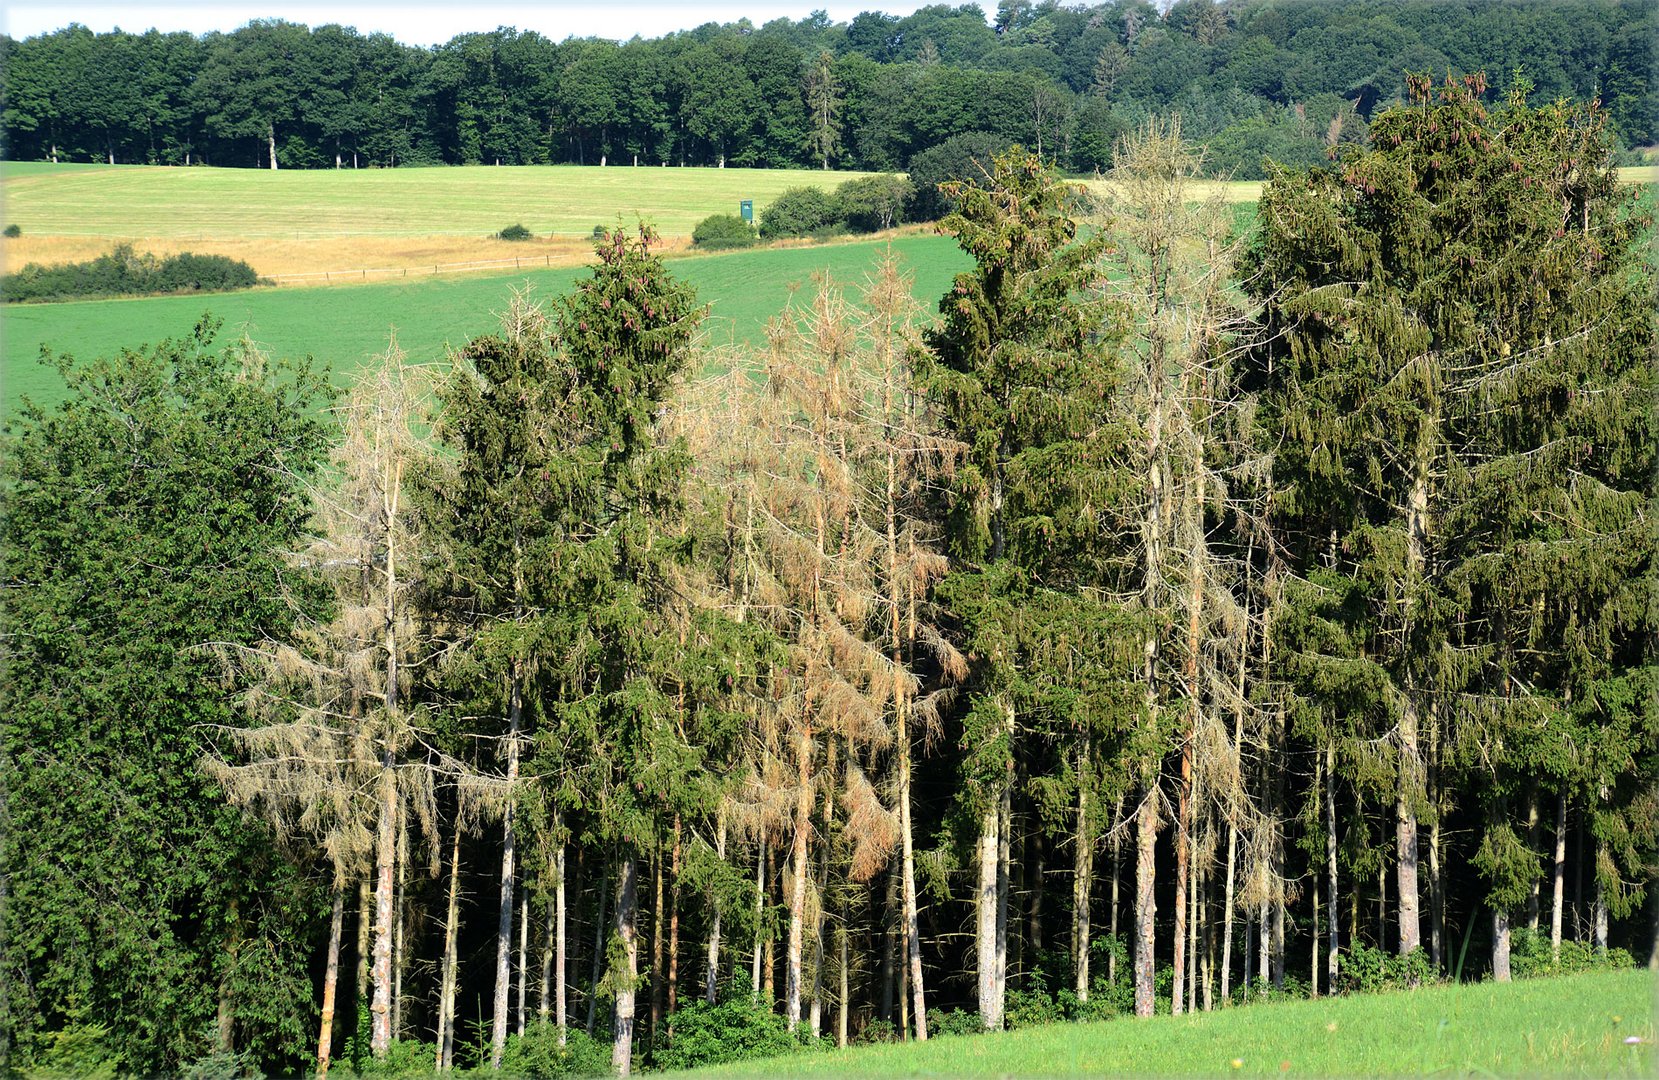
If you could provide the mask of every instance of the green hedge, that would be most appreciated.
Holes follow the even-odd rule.
[[[135,254],[130,244],[123,244],[89,262],[48,266],[29,264],[16,273],[0,278],[0,299],[9,302],[58,300],[91,297],[224,291],[251,287],[261,282],[254,270],[246,263],[223,256],[186,253],[160,258],[150,254]]]

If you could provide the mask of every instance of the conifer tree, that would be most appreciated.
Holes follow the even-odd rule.
[[[1482,837],[1472,860],[1488,886],[1495,974],[1507,979],[1509,920],[1540,874],[1539,859],[1515,827],[1523,797],[1540,786],[1603,804],[1586,808],[1611,827],[1649,820],[1614,777],[1635,777],[1652,734],[1620,703],[1647,678],[1637,643],[1650,630],[1632,591],[1652,580],[1652,553],[1640,523],[1652,452],[1651,285],[1637,258],[1635,220],[1613,183],[1599,110],[1527,105],[1523,87],[1496,111],[1483,105],[1484,78],[1475,75],[1436,89],[1427,77],[1410,79],[1412,101],[1377,118],[1371,150],[1350,152],[1335,168],[1277,174],[1264,195],[1253,286],[1266,300],[1271,345],[1262,351],[1271,420],[1283,429],[1276,467],[1280,508],[1301,573],[1317,586],[1291,676],[1323,709],[1368,716],[1365,735],[1386,739],[1394,782],[1400,951],[1417,945],[1416,822],[1426,811],[1425,766],[1460,770],[1436,785],[1478,792]],[[1579,854],[1625,897],[1636,895],[1599,850]],[[1613,771],[1591,780],[1598,747],[1621,745]],[[1444,889],[1431,880],[1431,909]]]
[[[393,890],[398,864],[407,860],[407,821],[412,818],[435,841],[434,763],[421,745],[410,697],[420,666],[432,651],[421,630],[424,619],[418,589],[423,527],[409,487],[430,456],[421,430],[430,420],[425,375],[407,365],[395,343],[359,380],[337,409],[343,434],[333,454],[339,481],[315,494],[320,535],[296,560],[302,570],[325,578],[333,587],[335,607],[331,620],[304,625],[291,642],[272,641],[226,654],[235,678],[251,682],[242,697],[260,723],[225,731],[239,753],[209,758],[206,766],[236,801],[256,809],[283,833],[299,829],[316,836],[332,863],[335,881],[327,970],[337,971],[343,890],[354,874],[372,868],[374,907],[370,1046],[374,1056],[384,1056],[393,1037],[393,928],[402,915]],[[336,985],[325,980],[317,1072],[327,1074]]]
[[[974,270],[960,274],[940,304],[941,324],[926,334],[917,373],[939,411],[944,432],[965,447],[950,484],[946,544],[957,569],[940,585],[940,596],[963,627],[964,650],[972,665],[963,739],[964,798],[978,822],[976,946],[980,1019],[989,1029],[1002,1027],[1006,988],[1013,798],[1022,741],[1020,699],[1040,692],[1025,682],[1045,664],[1030,650],[1042,647],[1042,624],[1027,617],[1032,591],[1048,588],[1043,575],[1061,565],[1049,534],[1094,536],[1113,469],[1097,443],[1109,437],[1096,417],[1114,382],[1109,345],[1113,313],[1095,291],[1095,264],[1107,241],[1099,235],[1079,242],[1071,215],[1075,193],[1048,173],[1040,159],[1017,148],[998,158],[984,187],[952,182],[941,189],[960,206],[942,225],[977,262]]]

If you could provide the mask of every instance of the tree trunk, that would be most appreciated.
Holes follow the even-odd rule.
[[[896,961],[904,918],[899,883],[902,872],[902,863],[890,865],[887,872],[884,903],[881,909],[881,959],[878,979],[882,991],[876,1016],[891,1023],[894,1016],[898,967],[904,961]]]
[[[798,735],[796,744],[797,794],[792,857],[794,879],[790,902],[790,920],[787,950],[786,997],[786,1020],[788,1029],[792,1032],[798,1027],[801,1018],[805,905],[807,896],[809,839],[814,798],[810,781],[812,748],[810,723],[805,723]]]
[[[1535,779],[1528,787],[1527,800],[1527,844],[1529,850],[1535,852],[1539,850],[1540,840],[1540,830],[1537,783]],[[1525,907],[1527,929],[1536,936],[1539,928],[1540,914],[1540,881],[1535,867],[1532,875]]]
[[[653,863],[652,937],[650,970],[649,1021],[649,1045],[655,1046],[664,1007],[664,977],[665,922],[664,887],[665,870],[660,832],[654,827],[656,848]]]
[[[994,802],[982,813],[978,852],[978,885],[976,909],[976,958],[978,981],[978,1004],[981,1023],[988,1029],[1000,1028],[1000,1019],[995,1012],[997,873],[999,843],[998,804]]]
[[[993,1030],[1003,1028],[1008,977],[1009,913],[1011,894],[1012,793],[1014,785],[1014,760],[1012,752],[1015,732],[1015,719],[1012,705],[1005,705],[1006,727],[1010,752],[1001,793],[1001,805],[998,824],[997,869],[997,904],[995,929],[996,959],[994,998]]]
[[[503,843],[501,892],[498,910],[497,946],[490,1068],[499,1070],[508,1031],[512,936],[514,913],[516,857],[515,809],[510,795],[503,813]],[[515,660],[509,692],[508,766],[506,779],[510,794],[516,786],[519,773],[519,736],[522,720],[522,679],[519,665]]]
[[[1505,910],[1500,909],[1493,912],[1493,977],[1495,982],[1503,983],[1511,981],[1510,958],[1510,928],[1509,913]]]
[[[1108,931],[1113,941],[1113,949],[1108,955],[1108,981],[1115,985],[1117,973],[1117,966],[1121,873],[1121,861],[1123,813],[1123,797],[1121,794],[1115,803],[1111,832],[1112,861],[1110,903]]]
[[[274,124],[268,124],[267,136],[269,156],[269,167],[273,172],[279,168],[274,135]]]
[[[672,1036],[672,1017],[677,1007],[678,987],[679,923],[678,905],[682,833],[680,816],[676,814],[673,826],[673,841],[671,853],[669,896],[669,928],[667,982],[667,1012],[669,1019],[669,1035]]]
[[[555,1020],[558,1030],[558,1042],[561,1047],[566,1045],[568,1030],[568,962],[567,907],[568,899],[566,875],[567,857],[565,844],[561,842],[558,847],[556,856],[555,929],[556,970],[555,975]]]
[[[1405,956],[1420,945],[1420,927],[1418,873],[1418,827],[1416,804],[1420,789],[1421,762],[1419,744],[1419,705],[1417,689],[1408,682],[1405,688],[1399,732],[1400,767],[1396,791],[1396,883],[1399,919],[1398,953]],[[1419,465],[1409,498],[1407,511],[1408,571],[1413,588],[1421,588],[1425,574],[1428,519],[1428,462]]]
[[[333,891],[329,944],[327,949],[321,1011],[321,1019],[317,1051],[317,1080],[325,1080],[329,1070],[331,1055],[338,977],[338,971],[342,932],[344,889],[337,881]]]
[[[527,887],[520,894],[518,957],[517,1004],[516,1032],[521,1037],[525,1034],[527,1021],[528,932],[530,905],[529,891]]]
[[[1567,801],[1565,793],[1558,795],[1552,875],[1552,912],[1551,931],[1552,963],[1559,963],[1563,931],[1563,911],[1565,876]]]
[[[839,981],[837,1036],[837,1046],[844,1049],[848,1045],[849,1031],[849,1006],[850,1000],[848,962],[849,964],[848,930],[843,920],[843,925],[838,929],[839,955],[838,969]]]
[[[1338,857],[1335,809],[1336,789],[1334,744],[1328,744],[1325,749],[1325,775],[1326,785],[1324,814],[1326,835],[1326,851],[1328,883],[1329,930],[1327,976],[1328,991],[1335,993],[1340,963],[1340,919],[1338,913],[1339,886],[1338,881]]]
[[[461,827],[458,813],[452,839],[451,866],[446,915],[439,1008],[436,1065],[438,1071],[446,1071],[453,1066],[454,1020],[458,962],[458,913],[460,866],[459,860]]]
[[[711,919],[706,961],[707,981],[705,996],[706,1003],[711,1006],[717,1004],[721,931],[721,907],[711,888],[709,896]],[[718,816],[716,851],[718,861],[724,865],[726,855],[727,823],[723,807]]]
[[[765,937],[762,921],[767,888],[766,867],[768,851],[764,830],[759,841],[756,856],[756,894],[754,914],[755,938],[752,965],[752,992],[757,999],[760,995],[762,984],[763,941]]]
[[[1092,881],[1093,846],[1089,818],[1089,790],[1087,766],[1091,742],[1086,734],[1077,757],[1078,797],[1076,828],[1074,835],[1073,924],[1072,942],[1075,978],[1075,991],[1079,1002],[1087,1002],[1090,982],[1089,967],[1090,897]]]
[[[619,875],[616,917],[616,932],[620,943],[622,971],[611,973],[615,990],[616,1014],[611,1065],[619,1077],[630,1076],[634,1024],[638,955],[638,944],[635,924],[636,913],[637,864],[633,854],[624,857]]]
[[[1220,972],[1220,997],[1224,1008],[1231,1003],[1231,968],[1234,934],[1238,827],[1229,814],[1225,878],[1223,894],[1223,924]]]
[[[392,752],[389,747],[383,751],[381,775],[379,779],[379,816],[377,842],[374,939],[373,946],[373,985],[371,1051],[376,1058],[383,1057],[388,1051],[391,1039],[392,1005],[391,1001],[396,847],[396,825],[398,814],[398,800]]]
[[[1154,1014],[1155,878],[1155,846],[1159,820],[1157,802],[1158,794],[1154,780],[1145,793],[1138,813],[1137,832],[1136,889],[1136,945],[1134,961],[1134,990],[1135,1012],[1138,1017],[1150,1017]]]
[[[541,957],[542,961],[538,995],[537,1022],[539,1027],[544,1027],[552,1020],[553,969],[555,965],[555,955],[557,931],[557,898],[549,898],[544,918],[544,932]],[[549,858],[547,870],[550,881],[558,877],[557,859]],[[562,882],[556,882],[556,888],[562,889]]]
[[[1609,911],[1602,871],[1602,867],[1610,860],[1604,841],[1598,839],[1596,846],[1596,858],[1593,867],[1593,943],[1598,956],[1606,957],[1608,949],[1609,925]]]

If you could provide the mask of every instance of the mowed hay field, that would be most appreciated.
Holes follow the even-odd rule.
[[[1437,987],[1413,991],[1282,1002],[1187,1016],[1040,1026],[997,1034],[935,1038],[924,1044],[887,1045],[790,1056],[672,1075],[691,1078],[780,1076],[854,1078],[919,1077],[1161,1077],[1554,1076],[1651,1077],[1659,1074],[1655,1051],[1655,978],[1647,971],[1605,971],[1561,977]]]
[[[259,170],[0,162],[4,224],[18,224],[22,237],[0,241],[0,267],[87,260],[119,240],[158,255],[187,251],[241,258],[263,276],[398,270],[414,273],[465,262],[522,259],[554,266],[580,264],[590,253],[584,242],[595,226],[646,220],[654,225],[670,247],[685,247],[694,226],[712,213],[737,213],[741,199],[752,199],[757,215],[785,189],[809,184],[829,188],[865,173],[804,170],[637,168],[629,166],[455,167],[343,170]],[[495,232],[520,223],[537,235],[533,241],[514,244],[493,239]]]
[[[267,170],[5,163],[0,168],[5,194],[4,218],[29,234],[190,239],[211,238],[329,238],[355,236],[489,235],[517,222],[539,234],[589,235],[594,227],[643,214],[665,235],[689,235],[695,224],[713,212],[737,213],[740,199],[753,199],[757,213],[784,189],[805,185],[831,187],[865,173],[800,170],[548,166],[306,170]]]
[[[532,296],[548,300],[567,291],[582,269],[570,266],[499,276],[428,277],[389,284],[263,289],[227,294],[6,306],[0,314],[0,388],[5,416],[16,416],[23,395],[43,404],[60,400],[65,387],[56,371],[38,362],[42,347],[87,359],[186,333],[205,312],[223,321],[220,342],[245,334],[274,357],[312,356],[328,364],[342,383],[363,360],[385,350],[391,333],[414,362],[442,361],[447,349],[495,328],[515,289],[530,289]],[[838,283],[856,290],[890,247],[914,279],[914,293],[926,313],[932,313],[954,274],[971,264],[950,237],[912,233],[880,241],[858,241],[673,258],[668,263],[672,275],[691,284],[711,310],[704,331],[707,345],[762,344],[766,322],[786,308],[796,287],[810,288],[813,275],[825,271]]]

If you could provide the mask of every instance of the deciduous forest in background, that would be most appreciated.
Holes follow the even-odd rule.
[[[805,286],[758,351],[711,351],[697,335],[704,308],[653,251],[650,229],[602,231],[591,273],[562,297],[520,296],[442,372],[407,364],[394,347],[341,395],[316,372],[196,333],[90,362],[58,358],[73,391],[61,407],[27,409],[4,443],[0,823],[0,1056],[19,1068],[122,1071],[497,1068],[527,1076],[685,1065],[821,1039],[870,1041],[1464,980],[1653,962],[1659,846],[1653,282],[1638,195],[1614,182],[1610,110],[1491,92],[1483,78],[1406,77],[1406,102],[1370,115],[1367,141],[1314,168],[1273,167],[1251,229],[1193,185],[1203,161],[1181,124],[1153,119],[1128,130],[1097,203],[1019,148],[988,161],[980,184],[947,183],[945,229],[974,260],[930,313],[916,311],[902,265]],[[1284,20],[1305,9],[1259,5],[1239,14]]]
[[[1652,73],[1659,9],[1651,0],[1535,3],[1350,0],[1319,2],[1182,0],[1166,7],[1136,0],[1094,5],[1002,0],[989,20],[980,5],[930,5],[902,18],[871,11],[839,24],[824,16],[705,26],[652,40],[565,39],[501,27],[424,49],[346,27],[259,20],[231,33],[94,33],[81,25],[19,41],[0,36],[5,85],[3,154],[7,159],[298,168],[456,164],[660,164],[908,170],[916,156],[956,136],[980,135],[1023,144],[1072,171],[1108,169],[1116,140],[1152,116],[1178,110],[1188,136],[1207,145],[1207,172],[1260,180],[1265,155],[1282,164],[1320,164],[1331,146],[1362,142],[1375,111],[1406,97],[1401,72],[1491,72],[1490,103],[1524,81],[1539,99],[1601,100],[1621,147],[1653,145],[1659,95]]]

